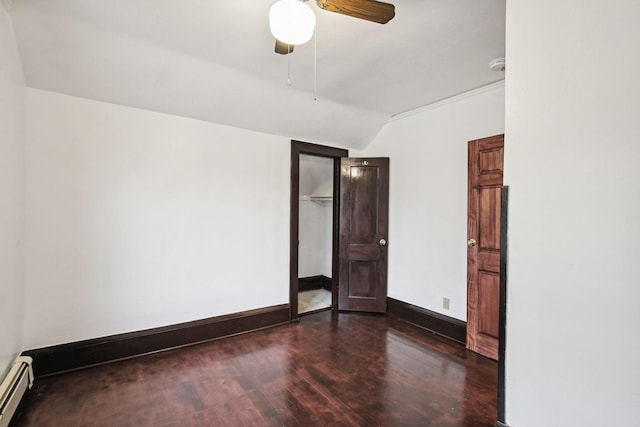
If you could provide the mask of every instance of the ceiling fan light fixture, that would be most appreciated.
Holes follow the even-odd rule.
[[[315,27],[316,19],[312,9],[306,4],[298,0],[280,0],[270,7],[269,16],[270,28],[274,37],[282,42],[292,45],[297,45],[306,43],[312,38]]]

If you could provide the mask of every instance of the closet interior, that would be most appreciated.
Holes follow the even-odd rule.
[[[331,302],[332,248],[333,218],[333,183],[334,161],[330,158],[301,154],[300,158],[299,189],[299,235],[298,258],[298,314],[307,313],[330,308]]]

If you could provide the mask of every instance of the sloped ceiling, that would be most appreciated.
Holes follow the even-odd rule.
[[[365,147],[391,116],[500,80],[504,75],[488,70],[489,60],[504,55],[505,0],[395,0],[396,17],[386,25],[372,23],[321,10],[311,1],[318,22],[316,40],[295,48],[294,54],[283,56],[274,53],[274,40],[269,31],[268,10],[275,0],[137,0],[115,1],[93,0],[14,0],[11,13],[28,86],[35,88],[239,127],[307,141],[357,148]],[[314,100],[314,42],[317,46],[317,100]]]

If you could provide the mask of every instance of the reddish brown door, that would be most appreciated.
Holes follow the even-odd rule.
[[[500,277],[500,213],[501,189],[503,181],[504,134],[469,142],[468,161],[468,275],[467,328],[467,348],[492,359],[498,360]]]
[[[389,158],[341,158],[340,190],[340,225],[339,248],[339,290],[338,309],[345,310],[386,313],[387,281],[387,255]]]

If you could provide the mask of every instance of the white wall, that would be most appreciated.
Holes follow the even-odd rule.
[[[0,6],[0,383],[12,361],[22,349],[23,310],[24,306],[23,258],[24,194],[24,101],[25,84],[10,17],[4,8]]]
[[[32,348],[177,323],[288,302],[289,139],[27,88],[26,104],[27,187],[25,252],[26,274],[26,294],[25,347]]]
[[[420,110],[388,123],[366,150],[357,155],[390,157],[390,203],[388,296],[460,319],[466,319],[467,150],[468,140],[504,133],[504,85],[499,83]],[[443,296],[451,299],[450,311],[442,308]]]
[[[640,321],[640,270],[637,263],[640,256],[640,109],[640,3],[634,0],[608,2],[577,1],[507,2],[507,50],[505,182],[510,185],[508,319],[506,362],[506,420],[511,427],[544,426],[636,426],[640,417],[640,376],[638,328]]]
[[[331,262],[331,246],[332,236],[330,232],[327,236],[327,221],[331,227],[332,221],[332,216],[327,217],[327,212],[332,213],[330,205],[327,207],[319,204],[313,201],[301,199],[299,203],[299,261],[298,278],[309,277],[320,275],[331,277],[331,268],[326,269],[327,259],[329,257],[329,266]]]

